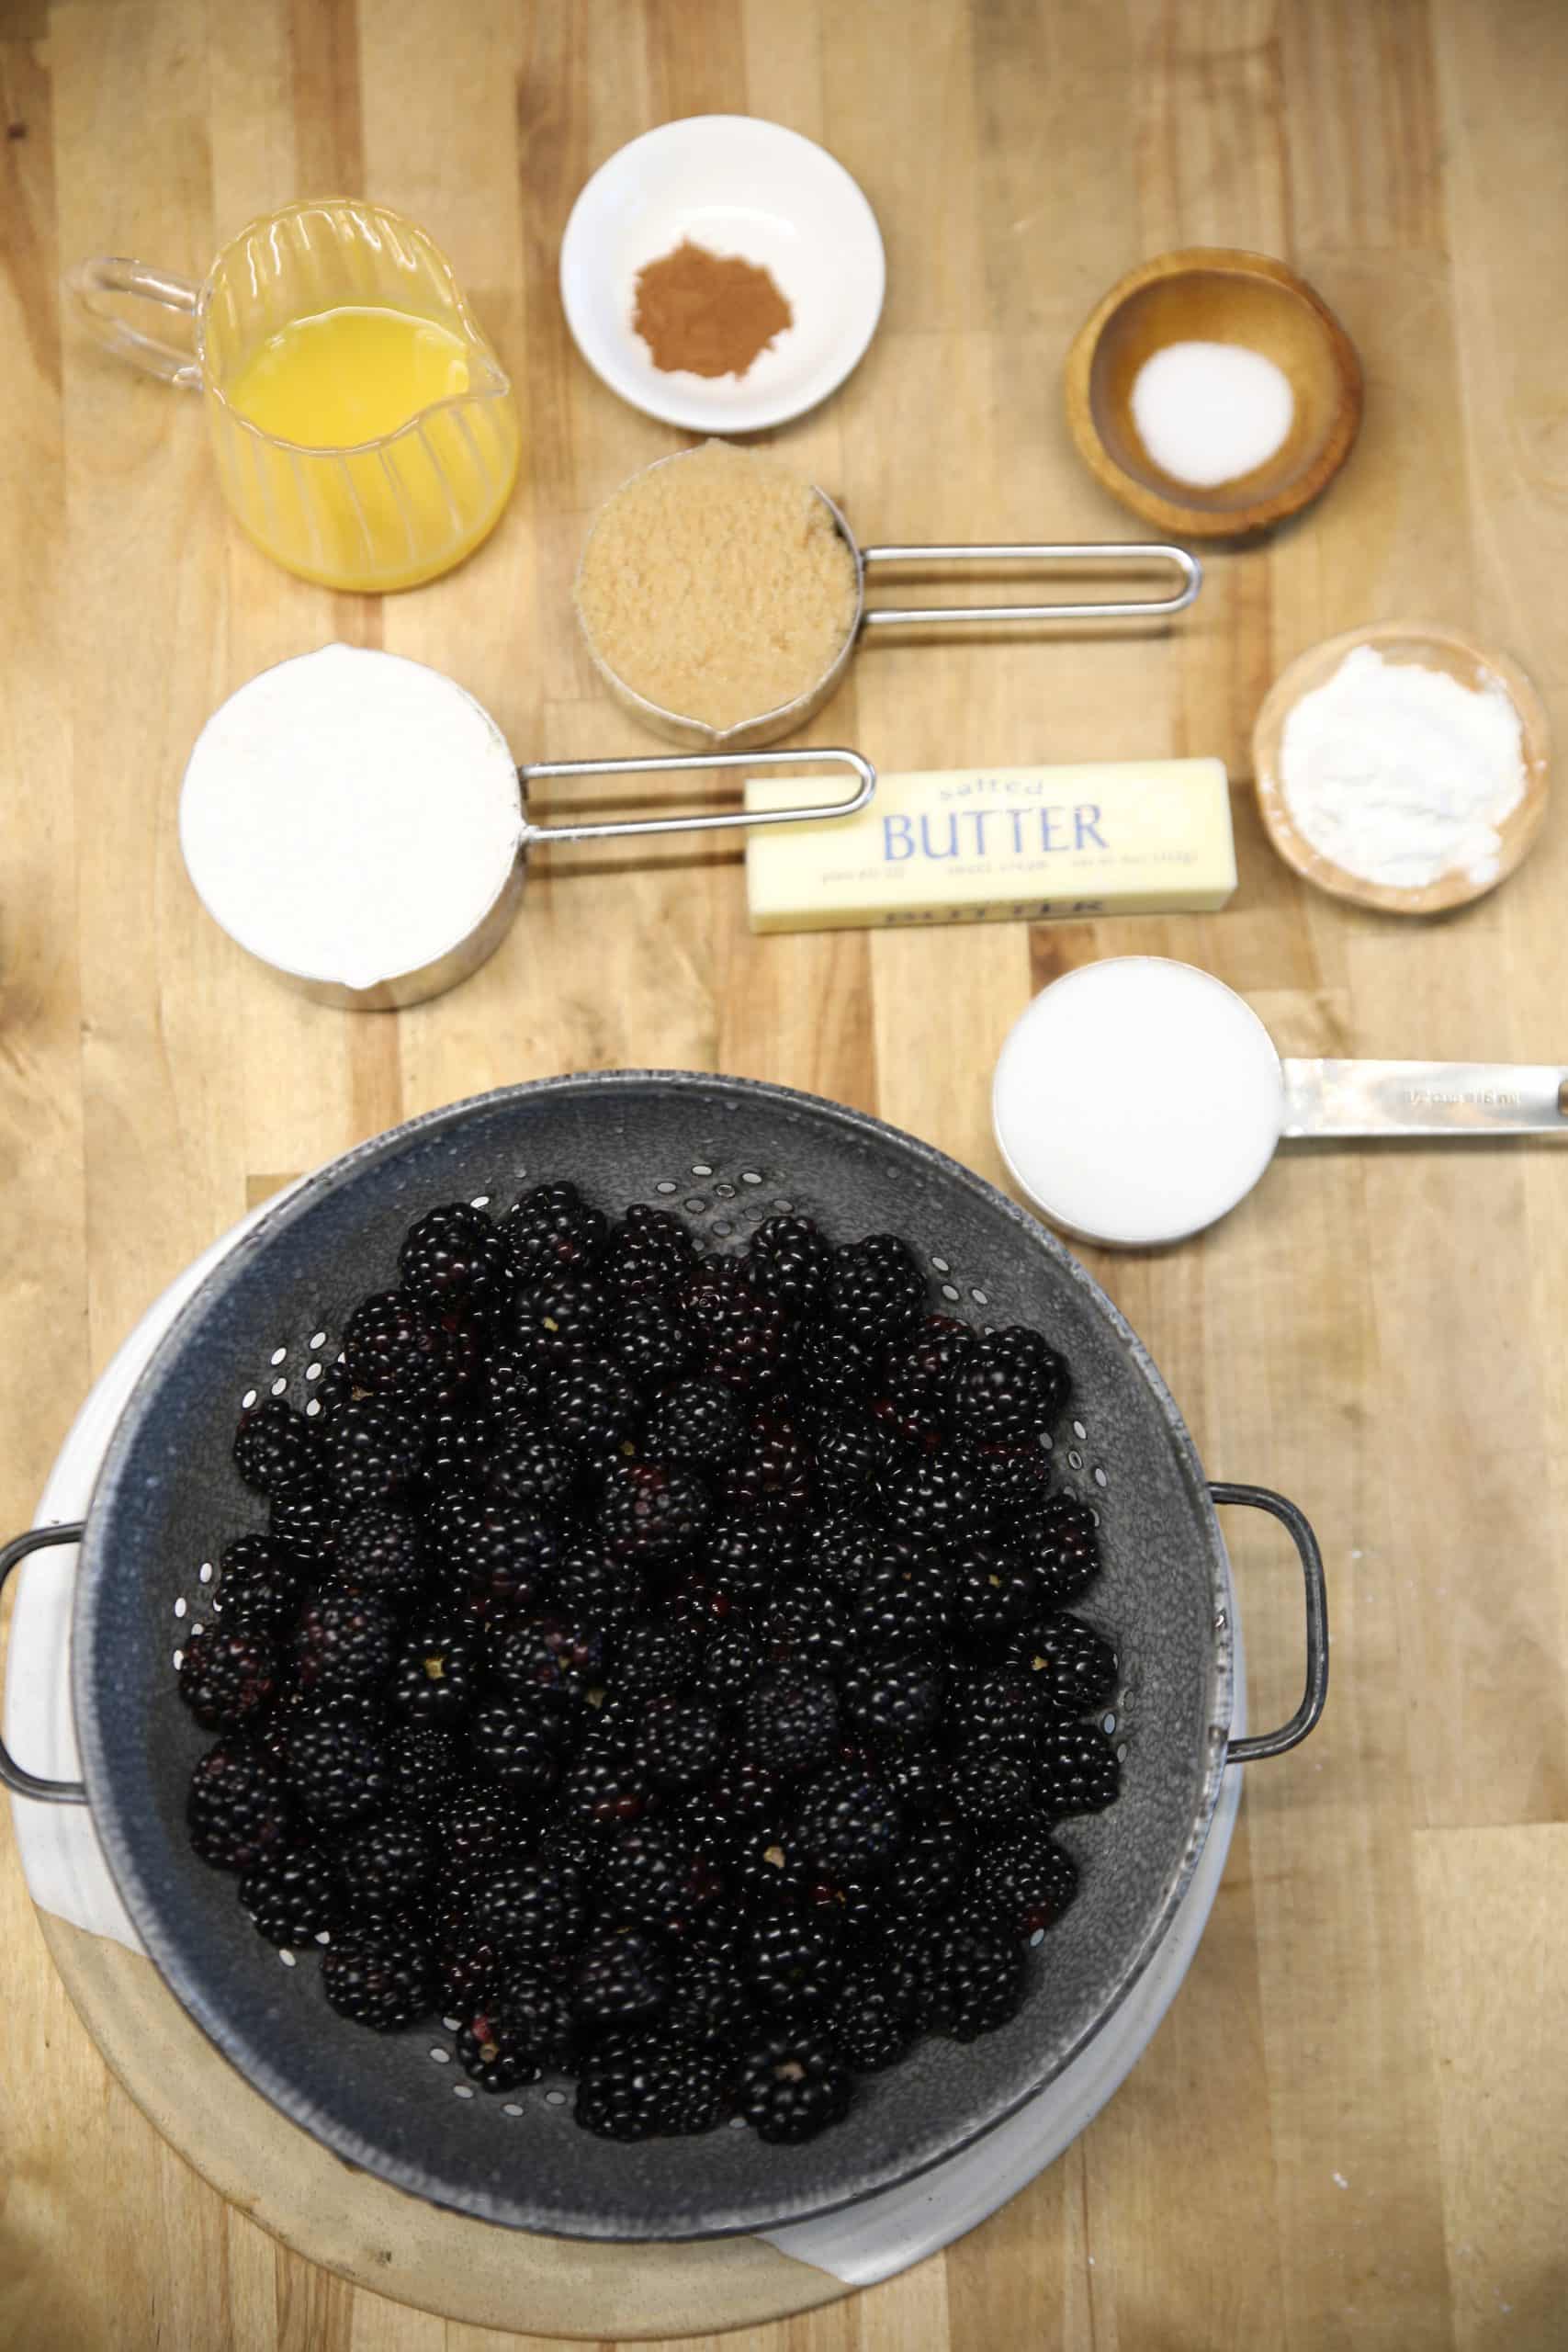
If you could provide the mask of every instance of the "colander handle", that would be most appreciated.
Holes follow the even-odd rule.
[[[1227,1763],[1247,1763],[1282,1754],[1303,1742],[1320,1719],[1326,1698],[1329,1667],[1329,1644],[1325,1573],[1319,1546],[1310,1521],[1294,1503],[1272,1490],[1253,1485],[1209,1483],[1210,1498],[1216,1506],[1234,1505],[1260,1509],[1282,1523],[1295,1545],[1305,1580],[1306,1672],[1303,1702],[1287,1724],[1273,1732],[1234,1739],[1228,1743]]]
[[[694,812],[663,818],[541,825],[525,822],[522,843],[592,841],[639,835],[825,820],[852,814],[868,804],[875,790],[875,768],[857,752],[842,748],[797,749],[530,763],[518,769],[524,793],[534,779],[631,775],[789,766],[849,768],[855,779],[855,789],[841,800],[764,811]]]
[[[52,1804],[86,1804],[86,1792],[83,1783],[51,1780],[35,1776],[17,1764],[0,1739],[0,1783],[14,1795]],[[0,1549],[0,1591],[13,1570],[31,1553],[46,1547],[80,1542],[85,1529],[81,1521],[33,1529]]]

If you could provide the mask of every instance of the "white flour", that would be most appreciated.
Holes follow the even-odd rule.
[[[1139,370],[1130,396],[1134,419],[1149,457],[1165,473],[1195,487],[1213,487],[1246,474],[1270,458],[1287,439],[1294,417],[1294,398],[1289,379],[1272,360],[1245,346],[1201,341],[1174,343],[1156,351]]]
[[[1410,662],[1385,661],[1374,647],[1351,651],[1328,681],[1295,704],[1282,731],[1280,779],[1286,808],[1303,838],[1341,869],[1371,883],[1418,889],[1456,868],[1482,885],[1495,876],[1500,842],[1495,828],[1518,804],[1526,789],[1519,714],[1498,681],[1472,691],[1446,673]]]
[[[192,753],[181,794],[180,839],[192,880],[208,910],[243,946],[273,966],[299,976],[366,989],[432,964],[476,927],[507,881],[522,831],[516,763],[499,730],[477,702],[443,673],[400,657],[334,644],[266,670],[238,690],[209,719]]]

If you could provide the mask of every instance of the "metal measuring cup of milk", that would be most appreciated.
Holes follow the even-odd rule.
[[[208,911],[237,944],[296,989],[318,1001],[351,1011],[396,1011],[441,993],[474,973],[502,944],[520,909],[531,853],[551,845],[833,820],[863,809],[874,793],[875,769],[856,750],[817,748],[517,763],[495,720],[453,679],[404,657],[336,643],[282,662],[254,676],[212,714],[191,752],[180,795],[180,840],[191,882]],[[538,782],[728,772],[740,768],[845,769],[850,785],[842,799],[763,810],[738,808],[542,823],[528,815],[529,789]],[[454,841],[462,851],[461,880],[450,890],[436,880]],[[364,750],[375,729],[381,730],[378,753]],[[441,772],[429,763],[432,727]]]
[[[855,602],[852,618],[834,659],[814,683],[786,703],[722,729],[662,707],[626,682],[600,652],[583,615],[574,582],[574,606],[589,657],[610,693],[623,707],[661,738],[701,751],[738,751],[773,742],[806,723],[829,699],[844,674],[863,629],[1073,621],[1161,620],[1173,616],[1192,605],[1201,585],[1201,565],[1187,549],[1166,543],[978,543],[971,545],[894,545],[861,547],[838,504],[817,484],[810,485],[855,564]],[[1167,596],[1092,603],[1029,603],[944,607],[867,605],[867,573],[875,567],[917,564],[927,567],[999,563],[1032,564],[1043,569],[1132,570],[1164,568],[1174,573],[1179,585]],[[655,461],[621,488],[664,466],[677,465],[700,452],[686,449]]]

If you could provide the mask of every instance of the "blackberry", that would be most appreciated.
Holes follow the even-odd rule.
[[[703,1553],[705,1569],[715,1586],[746,1606],[760,1606],[771,1589],[779,1559],[779,1532],[774,1523],[743,1512],[722,1517],[710,1525],[705,1535]]]
[[[357,1912],[384,1910],[404,1904],[418,1894],[431,1874],[434,1852],[428,1830],[412,1813],[389,1810],[354,1828],[338,1844],[335,1858],[337,1872],[346,1898]]]
[[[561,1988],[538,1970],[512,1971],[479,2009],[466,2017],[456,2041],[457,2056],[468,2075],[484,2089],[493,2092],[510,2090],[538,2080],[546,2070],[570,2064],[573,2052],[573,2029],[569,2007]]]
[[[710,1378],[740,1389],[761,1390],[777,1385],[784,1378],[794,1353],[794,1333],[784,1310],[774,1300],[751,1288],[735,1261],[719,1261],[702,1263],[677,1294],[679,1308],[694,1332],[704,1368]]]
[[[592,1835],[604,1837],[656,1810],[659,1801],[644,1769],[637,1758],[627,1755],[618,1741],[586,1742],[569,1770],[560,1792],[565,1815]]]
[[[679,1792],[696,1786],[710,1775],[721,1757],[726,1743],[716,1713],[710,1706],[683,1702],[676,1697],[662,1694],[649,1701],[643,1718],[641,1745],[649,1778],[660,1790]]]
[[[763,1668],[762,1650],[751,1624],[743,1616],[735,1615],[716,1626],[703,1644],[695,1679],[699,1693],[725,1710],[735,1708],[759,1678]]]
[[[198,1722],[210,1729],[237,1729],[263,1714],[278,1687],[278,1657],[265,1623],[237,1623],[231,1626],[223,1623],[191,1634],[186,1639],[178,1677],[180,1694]]]
[[[636,1429],[642,1410],[637,1391],[625,1370],[610,1357],[587,1357],[563,1373],[553,1388],[549,1408],[550,1429],[564,1446],[578,1453],[600,1457],[626,1439]]]
[[[242,1414],[233,1445],[233,1460],[243,1483],[271,1498],[314,1483],[319,1475],[317,1442],[310,1422],[281,1397],[266,1396]]]
[[[1032,1676],[999,1669],[974,1675],[953,1682],[950,1694],[950,1726],[962,1745],[1025,1759],[1032,1755],[1042,1719],[1038,1691]]]
[[[468,1730],[471,1755],[500,1781],[525,1795],[542,1796],[553,1789],[560,1776],[569,1743],[569,1718],[561,1708],[545,1698],[509,1691],[489,1699],[477,1709]]]
[[[745,1447],[747,1419],[732,1389],[709,1380],[688,1380],[668,1390],[650,1412],[644,1434],[644,1449],[650,1459],[680,1462],[701,1468],[714,1468],[736,1459]]]
[[[547,1512],[558,1506],[570,1489],[574,1473],[570,1456],[560,1436],[520,1421],[507,1422],[493,1431],[485,1450],[481,1477],[485,1492],[496,1504],[535,1514]]]
[[[706,1792],[707,1802],[720,1820],[739,1824],[777,1813],[784,1783],[781,1779],[746,1752],[731,1750],[716,1773]]]
[[[877,1516],[896,1536],[920,1544],[951,1547],[973,1530],[978,1504],[973,1481],[964,1464],[950,1453],[939,1452],[905,1456],[889,1464],[878,1476],[872,1493]]]
[[[349,1374],[355,1388],[378,1396],[396,1396],[418,1407],[453,1398],[474,1371],[478,1351],[471,1329],[400,1290],[370,1295],[353,1312],[344,1333],[344,1351]]]
[[[346,1401],[329,1421],[322,1440],[329,1477],[341,1506],[389,1501],[414,1482],[421,1467],[423,1431],[419,1419],[401,1403],[379,1396],[355,1396]]]
[[[539,1616],[514,1626],[503,1639],[494,1661],[497,1679],[507,1687],[521,1691],[532,1690],[571,1704],[583,1700],[590,1690],[603,1683],[604,1673],[604,1637],[596,1628],[578,1626],[557,1616]]]
[[[910,1831],[900,1857],[893,1894],[899,1911],[919,1917],[933,1917],[947,1910],[958,1892],[974,1844],[968,1828],[951,1815],[923,1820]]]
[[[301,1690],[323,1695],[378,1684],[389,1671],[395,1653],[395,1624],[389,1608],[373,1595],[356,1593],[342,1586],[325,1586],[306,1603],[292,1636],[297,1679]]]
[[[966,1822],[988,1827],[1018,1820],[1029,1812],[1033,1790],[1029,1767],[1023,1760],[1001,1751],[969,1749],[953,1760],[947,1777],[947,1800]]]
[[[1043,1605],[1055,1611],[1077,1600],[1099,1574],[1101,1563],[1098,1527],[1092,1508],[1073,1496],[1059,1492],[1029,1520],[1021,1535],[1021,1544],[1036,1573]]]
[[[399,1654],[387,1693],[387,1703],[394,1712],[431,1728],[450,1728],[464,1723],[477,1698],[479,1679],[479,1662],[472,1639],[455,1620],[415,1626]]]
[[[616,1291],[627,1298],[667,1292],[676,1287],[690,1273],[697,1260],[696,1243],[688,1230],[671,1212],[644,1204],[633,1204],[611,1236],[603,1263],[604,1273]]]
[[[437,1984],[434,1957],[427,1946],[387,1922],[377,1922],[329,1947],[322,1958],[321,1981],[327,2001],[341,2016],[378,2031],[389,2031],[416,2022],[434,2009]]]
[[[467,1583],[470,1593],[494,1606],[494,1613],[525,1612],[543,1600],[550,1587],[558,1554],[558,1538],[544,1519],[527,1506],[491,1500],[469,1506],[459,1522],[447,1530],[445,1545],[447,1563]]]
[[[1052,1476],[1049,1458],[1038,1442],[1031,1441],[1019,1443],[982,1443],[974,1449],[971,1464],[983,1508],[992,1523],[1019,1522],[1038,1517],[1044,1506]]]
[[[1062,1614],[1047,1619],[1035,1632],[1032,1649],[1045,1659],[1043,1679],[1051,1703],[1062,1715],[1078,1715],[1104,1704],[1114,1692],[1118,1671],[1118,1657],[1113,1645],[1089,1625],[1071,1615]]]
[[[885,1395],[899,1403],[940,1410],[944,1407],[956,1374],[973,1354],[976,1334],[967,1326],[948,1316],[926,1315],[917,1327],[898,1336],[887,1348],[882,1369],[881,1385]]]
[[[929,1654],[914,1653],[900,1657],[875,1657],[858,1659],[843,1680],[843,1698],[847,1714],[857,1731],[879,1745],[915,1745],[929,1737],[941,1718],[943,1689],[940,1668]]]
[[[722,1883],[711,1862],[683,1840],[679,1829],[665,1819],[637,1823],[619,1834],[607,1852],[595,1892],[601,1919],[646,1926],[651,1932],[682,1937],[693,1931],[721,1894]]]
[[[627,1927],[592,1941],[580,1957],[571,1980],[571,2006],[574,2016],[588,2028],[602,2030],[646,2023],[668,2005],[671,1984],[670,1964],[655,1938],[638,1928]]]
[[[745,2052],[740,2068],[739,2110],[765,2143],[799,2143],[843,2118],[850,2104],[852,2077],[825,2029],[797,2022],[754,2041]]]
[[[421,1458],[421,1473],[428,1487],[439,1492],[478,1484],[490,1440],[490,1426],[485,1418],[466,1405],[439,1407],[428,1416],[424,1425]]]
[[[269,1629],[292,1611],[298,1600],[301,1579],[301,1563],[286,1545],[266,1535],[243,1533],[228,1545],[221,1554],[220,1579],[213,1603],[218,1616],[228,1624],[252,1624]]]
[[[399,1269],[404,1289],[414,1297],[445,1307],[470,1302],[488,1306],[496,1298],[508,1279],[506,1250],[492,1222],[483,1209],[460,1202],[433,1207],[410,1227],[400,1250]]]
[[[391,1801],[421,1819],[436,1822],[463,1783],[467,1763],[462,1745],[450,1731],[416,1723],[394,1733],[386,1744]]]
[[[300,1846],[276,1855],[252,1867],[240,1881],[239,1898],[259,1934],[277,1947],[308,1947],[332,1929],[339,1909],[336,1882],[328,1860],[319,1849]]]
[[[419,1524],[412,1513],[390,1505],[368,1505],[345,1516],[338,1529],[335,1561],[337,1575],[351,1587],[399,1599],[416,1591],[423,1572]]]
[[[951,1393],[953,1425],[977,1442],[1004,1443],[1032,1440],[1053,1426],[1067,1401],[1070,1385],[1066,1362],[1038,1332],[1016,1326],[982,1336],[957,1375]]]
[[[1063,1721],[1046,1724],[1033,1758],[1033,1793],[1040,1809],[1051,1818],[1103,1811],[1116,1800],[1120,1787],[1120,1765],[1111,1741],[1098,1724]]]
[[[644,1621],[631,1626],[617,1651],[615,1687],[639,1701],[682,1691],[693,1679],[700,1650],[691,1635],[677,1626]]]
[[[490,1869],[474,1889],[468,1906],[469,1917],[481,1935],[498,1950],[536,1967],[556,1968],[564,1962],[580,1939],[583,1923],[582,1905],[562,1874],[544,1858],[506,1862]]]
[[[712,1510],[705,1488],[693,1473],[677,1464],[640,1461],[625,1463],[612,1470],[604,1488],[599,1523],[608,1548],[615,1556],[650,1566],[672,1560],[688,1548],[703,1530]]]
[[[807,1868],[789,1828],[783,1826],[776,1812],[761,1814],[737,1826],[724,1849],[723,1864],[727,1884],[733,1899],[748,1917],[783,1908],[798,1909],[808,1898]]]
[[[1034,1571],[1017,1557],[986,1543],[966,1545],[957,1566],[953,1589],[952,1620],[954,1632],[979,1651],[1002,1644],[1010,1634],[1029,1623],[1038,1608],[1039,1586]]]
[[[648,1295],[630,1300],[615,1317],[608,1336],[609,1348],[634,1383],[645,1389],[657,1389],[678,1378],[694,1364],[697,1352],[697,1334],[667,1302]]]
[[[739,1938],[728,1935],[712,1939],[703,1934],[683,1943],[676,1960],[671,1997],[663,2023],[672,2036],[691,2046],[729,2052],[757,2030],[757,2018],[739,1958]]]
[[[295,1487],[272,1498],[267,1539],[293,1559],[301,1574],[308,1566],[320,1572],[333,1555],[339,1514],[337,1504],[328,1487],[312,1483]]]
[[[805,1400],[819,1411],[844,1416],[865,1404],[879,1369],[880,1352],[875,1331],[863,1333],[827,1324],[810,1326],[801,1340],[795,1372],[795,1385]]]
[[[926,1745],[907,1746],[897,1741],[879,1745],[878,1761],[881,1775],[908,1815],[912,1815],[932,1811],[943,1803],[945,1789],[945,1768],[939,1749]]]
[[[750,1283],[776,1302],[790,1316],[800,1320],[812,1320],[826,1305],[834,1261],[831,1249],[810,1218],[779,1214],[762,1221],[753,1233],[747,1255],[746,1272]]]
[[[558,1371],[599,1349],[606,1338],[615,1301],[605,1284],[592,1273],[583,1272],[570,1276],[559,1276],[519,1294],[513,1311],[515,1337],[546,1364]]]
[[[608,1221],[602,1213],[585,1203],[574,1183],[559,1182],[540,1186],[521,1197],[501,1222],[498,1233],[513,1277],[520,1283],[534,1284],[555,1274],[592,1265],[603,1254],[609,1233]]]
[[[887,1560],[891,1546],[886,1534],[849,1510],[835,1510],[810,1528],[807,1541],[807,1570],[813,1579],[853,1598],[869,1571]]]
[[[187,1793],[186,1817],[191,1845],[200,1859],[217,1868],[245,1871],[283,1848],[290,1825],[286,1791],[276,1767],[261,1749],[242,1740],[222,1740],[197,1760]]]
[[[548,1368],[533,1347],[517,1340],[492,1334],[480,1365],[478,1384],[483,1404],[499,1419],[539,1423],[548,1408]]]
[[[1008,1935],[1027,1942],[1036,1931],[1054,1926],[1070,1905],[1077,1892],[1078,1873],[1071,1856],[1041,1830],[1027,1827],[1010,1832],[983,1850],[971,1875],[966,1892],[967,1907],[994,1920]]]
[[[923,2026],[961,2041],[969,2041],[1010,2021],[1021,2006],[1025,1986],[1023,1954],[1016,1943],[992,1928],[957,1918],[938,1922],[916,1955],[919,1976],[919,2018]]]
[[[669,2090],[670,2044],[661,2038],[645,2033],[616,2032],[606,2036],[585,2056],[578,2082],[574,2117],[581,2127],[597,2135],[627,2143],[650,2138],[663,2132]]]
[[[600,1635],[610,1656],[636,1616],[643,1597],[638,1577],[622,1562],[611,1560],[595,1539],[570,1546],[561,1557],[552,1593],[553,1607],[566,1621]]]
[[[288,1728],[283,1752],[288,1787],[312,1818],[330,1824],[344,1824],[368,1813],[383,1804],[391,1784],[385,1749],[372,1728],[353,1713],[334,1706],[309,1711]]]
[[[874,1234],[858,1242],[842,1246],[834,1253],[829,1306],[833,1320],[845,1331],[864,1340],[890,1338],[922,1314],[927,1299],[927,1281],[907,1243],[890,1234]]]
[[[750,1922],[746,1939],[744,1970],[752,2000],[766,2013],[784,2014],[805,2008],[821,2008],[831,1999],[842,1974],[842,1963],[832,1931],[811,1915],[787,1909],[765,1913]]]
[[[917,1969],[893,1947],[882,1947],[850,1969],[841,1983],[829,2015],[833,2040],[843,2060],[857,2072],[873,2073],[884,2070],[903,2056],[916,2034],[919,1985]]]
[[[839,1416],[830,1408],[827,1418],[819,1420],[815,1438],[816,1473],[818,1486],[824,1494],[853,1510],[866,1507],[874,1481],[889,1463],[889,1444],[886,1435],[875,1420],[863,1411],[852,1410]]]
[[[809,1863],[832,1874],[879,1875],[886,1870],[903,1841],[903,1818],[900,1804],[885,1785],[863,1770],[847,1768],[824,1774],[810,1785],[796,1818],[795,1835]]]
[[[516,1800],[492,1782],[476,1778],[464,1782],[447,1801],[438,1822],[438,1842],[443,1852],[457,1868],[485,1869],[515,1841]]]
[[[746,1432],[742,1458],[723,1473],[718,1481],[719,1491],[728,1508],[769,1513],[776,1519],[800,1518],[810,1508],[814,1486],[811,1458],[795,1421],[784,1412],[765,1409],[754,1415]]]
[[[776,1595],[764,1618],[764,1642],[770,1660],[798,1671],[819,1676],[836,1676],[848,1669],[853,1656],[852,1610],[847,1598],[828,1586],[806,1581]]]
[[[870,1653],[906,1654],[913,1649],[941,1647],[946,1631],[951,1589],[950,1574],[938,1554],[911,1544],[890,1543],[863,1577],[855,1598],[855,1630],[862,1646]]]
[[[740,1720],[743,1742],[764,1769],[786,1780],[811,1772],[829,1757],[838,1736],[839,1705],[832,1683],[822,1677],[778,1674],[766,1679],[747,1695]]]

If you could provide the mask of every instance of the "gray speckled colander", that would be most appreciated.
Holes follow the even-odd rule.
[[[74,1703],[88,1804],[120,1893],[153,1958],[185,2007],[256,2088],[344,2158],[433,2201],[500,2223],[593,2238],[668,2239],[780,2226],[880,2190],[955,2152],[1049,2082],[1119,2007],[1166,1933],[1207,1832],[1224,1763],[1293,1746],[1320,1713],[1327,1674],[1321,1564],[1301,1513],[1258,1488],[1210,1488],[1178,1410],[1137,1339],[1081,1266],[1034,1221],[967,1170],[869,1117],[775,1087],[690,1075],[607,1072],[513,1088],[428,1114],[355,1148],[279,1201],[212,1271],[156,1348],[117,1426],[83,1534],[73,1619]],[[227,1878],[196,1860],[184,1833],[185,1787],[205,1739],[176,1697],[173,1652],[201,1611],[202,1566],[259,1508],[234,1474],[230,1449],[241,1399],[265,1386],[307,1397],[354,1302],[391,1277],[401,1232],[421,1210],[453,1197],[509,1202],[524,1185],[569,1176],[606,1208],[650,1200],[683,1214],[710,1249],[738,1249],[758,1219],[787,1204],[815,1216],[836,1239],[887,1228],[906,1237],[931,1270],[943,1306],[980,1323],[1040,1325],[1070,1359],[1075,1397],[1056,1441],[1064,1479],[1098,1509],[1107,1564],[1081,1612],[1116,1634],[1123,1682],[1112,1712],[1124,1761],[1121,1801],[1064,1833],[1082,1866],[1081,1898],[1032,1961],[1032,1994],[1014,2024],[967,2047],[930,2040],[892,2073],[863,2082],[847,2122],[798,2148],[768,2147],[742,2128],[625,2148],[581,2132],[558,2084],[488,2098],[434,2059],[441,2037],[424,2029],[380,2039],[344,2024],[319,1996],[312,1957],[289,1969],[254,1932]],[[1211,1499],[1258,1502],[1290,1527],[1307,1573],[1310,1671],[1302,1710],[1282,1732],[1227,1746],[1233,1682],[1225,1562]],[[81,1796],[35,1781],[0,1750],[0,1777],[20,1794]],[[48,1529],[0,1551],[0,1581],[25,1552],[79,1532]]]

